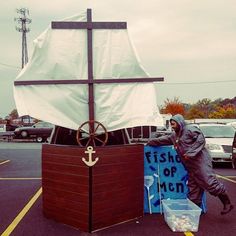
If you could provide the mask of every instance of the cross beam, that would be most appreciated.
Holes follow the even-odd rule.
[[[70,21],[66,22],[58,21],[56,22],[52,22],[51,25],[52,29],[91,29],[89,30],[96,29],[126,29],[127,27],[127,23],[125,22],[76,22]]]
[[[164,78],[163,77],[153,78],[155,77],[151,77],[147,78],[133,78],[115,79],[93,79],[92,83],[95,84],[101,84],[101,83],[105,84],[114,83],[131,83],[138,82],[145,83],[156,82],[160,82],[164,81]],[[28,85],[41,85],[68,84],[88,84],[88,80],[35,80],[33,81],[15,81],[14,84],[15,86]]]

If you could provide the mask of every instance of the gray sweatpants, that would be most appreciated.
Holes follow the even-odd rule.
[[[194,173],[189,173],[188,187],[189,189],[188,198],[195,203],[195,204],[200,205],[202,201],[202,196],[204,191],[208,191],[211,195],[216,196],[226,191],[225,186],[220,182],[219,182],[210,166],[202,166],[204,167],[197,169],[199,170]]]

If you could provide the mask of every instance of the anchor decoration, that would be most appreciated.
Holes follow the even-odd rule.
[[[93,162],[92,158],[92,154],[96,153],[96,151],[94,151],[92,146],[88,146],[87,149],[88,150],[84,152],[87,154],[88,154],[88,161],[83,157],[82,156],[82,161],[88,166],[90,167],[96,164],[96,163],[99,159],[97,156]]]

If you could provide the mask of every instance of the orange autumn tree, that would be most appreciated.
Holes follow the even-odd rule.
[[[203,110],[202,112],[197,105],[192,105],[186,112],[185,118],[190,120],[191,119],[201,118],[205,118]]]
[[[170,115],[180,114],[184,116],[185,112],[185,109],[183,103],[178,99],[180,98],[175,97],[173,100],[169,99],[167,99],[165,100],[163,108],[161,109],[161,113],[166,114],[172,114]]]
[[[232,104],[226,104],[228,105],[218,106],[217,106],[215,110],[209,114],[209,118],[218,118],[223,119],[221,118],[235,119],[236,117],[236,107]]]

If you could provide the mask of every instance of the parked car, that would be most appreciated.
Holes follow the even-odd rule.
[[[46,122],[37,122],[39,123],[35,123],[33,126],[25,127],[20,127],[15,129],[14,132],[14,138],[18,138],[25,139],[32,138],[36,139],[37,142],[42,142],[47,141],[51,134],[54,126],[50,123]]]
[[[13,131],[20,126],[17,125],[11,124],[10,124],[6,124],[6,131]]]
[[[231,122],[227,123],[227,125],[231,125],[236,131],[236,122]]]
[[[171,133],[171,131],[169,131],[163,126],[140,126],[136,127],[128,128],[125,129],[126,135],[129,141],[129,143],[141,143],[146,144],[150,138],[156,138]]]
[[[225,162],[232,163],[232,167],[233,166],[232,157],[232,145],[235,132],[234,128],[231,126],[225,124],[209,123],[208,124],[204,123],[199,123],[198,126],[200,128],[204,135],[206,140],[206,146],[211,156],[213,165],[215,163]]]
[[[14,130],[20,126],[17,125],[8,123],[6,124],[0,124],[0,132],[14,131]]]
[[[235,170],[236,168],[236,131],[235,133],[232,146],[232,165]]]

